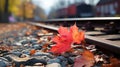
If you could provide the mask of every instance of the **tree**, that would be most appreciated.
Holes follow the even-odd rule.
[[[9,18],[8,20],[9,15],[8,6],[9,0],[0,0],[0,19],[1,17],[0,22],[9,22]]]

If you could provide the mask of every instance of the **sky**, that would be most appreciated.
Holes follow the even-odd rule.
[[[46,13],[48,14],[52,6],[54,6],[54,4],[59,0],[32,0],[34,4],[38,5],[45,10]]]
[[[32,0],[34,4],[38,5],[45,10],[45,13],[48,14],[51,9],[51,7],[55,5],[59,0]],[[87,4],[91,3],[89,1],[95,1],[93,2],[91,2],[92,3],[93,3],[95,6],[97,2],[98,3],[99,0],[85,0],[85,1]],[[69,0],[72,2],[74,2],[74,0]],[[65,1],[66,0],[64,0],[64,1]]]

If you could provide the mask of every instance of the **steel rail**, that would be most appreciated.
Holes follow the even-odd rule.
[[[49,22],[62,21],[80,21],[93,20],[120,20],[120,17],[94,17],[90,18],[61,18],[49,19],[41,20],[39,21],[45,22]]]

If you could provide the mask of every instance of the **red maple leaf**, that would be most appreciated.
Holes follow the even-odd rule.
[[[78,43],[76,44],[82,43],[80,42],[84,40],[84,32],[79,32],[78,27],[75,25],[77,24],[73,25],[72,28],[71,26],[69,31],[68,28],[60,26],[59,30],[58,31],[59,34],[52,39],[56,44],[56,45],[52,47],[50,51],[52,51],[54,53],[60,53],[68,51],[71,49],[71,45],[74,43]]]
[[[51,48],[51,51],[54,53],[62,53],[67,51],[71,49],[71,45],[73,41],[71,34],[67,28],[65,27],[63,27],[61,26],[58,31],[59,33],[59,35],[55,36],[53,39],[53,41],[57,44]]]
[[[71,47],[69,44],[56,44],[56,45],[52,47],[51,51],[54,53],[60,54],[64,52],[69,51]]]
[[[60,26],[59,30],[58,28],[58,33],[61,35],[66,35],[70,33],[68,29],[68,28]]]

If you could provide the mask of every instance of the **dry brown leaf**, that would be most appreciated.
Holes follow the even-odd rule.
[[[74,67],[81,67],[86,66],[84,67],[89,67],[93,66],[94,62],[95,62],[93,53],[88,50],[85,50],[82,54],[82,55],[76,58],[75,61]]]
[[[120,61],[116,58],[110,58],[110,64],[103,64],[102,67],[120,67]]]

